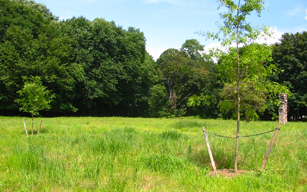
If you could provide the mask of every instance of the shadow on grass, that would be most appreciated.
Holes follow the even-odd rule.
[[[208,152],[206,149],[198,150],[192,150],[190,146],[188,150],[189,151],[187,155],[188,155],[187,159],[194,164],[199,167],[211,167],[211,163]],[[232,168],[233,164],[234,164],[233,155],[227,151],[222,150],[220,149],[216,149],[213,153],[214,160],[216,165],[217,169],[228,169]]]
[[[46,128],[41,128],[39,132],[39,136],[40,134],[44,134],[49,133],[49,130]],[[38,129],[35,129],[34,127],[33,134],[34,135],[38,135]],[[31,131],[32,128],[28,128],[27,131],[29,136],[32,134]],[[24,128],[21,132],[20,130],[20,134],[25,135],[26,135]]]
[[[169,140],[167,139],[174,140],[179,140],[181,138],[185,138],[183,134],[178,132],[177,130],[168,130],[170,131],[165,131],[160,134],[159,136],[164,139]]]
[[[191,121],[192,120],[178,120],[178,121],[173,123],[169,125],[167,125],[171,128],[177,129],[190,128],[200,127],[199,128],[206,126],[204,123],[201,123],[195,120]]]

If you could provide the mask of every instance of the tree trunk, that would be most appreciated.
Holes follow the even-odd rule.
[[[236,142],[235,159],[234,168],[236,174],[238,171],[237,165],[238,163],[238,158],[239,140],[240,122],[240,105],[241,99],[240,94],[240,65],[239,48],[239,20],[240,4],[240,0],[239,0],[238,4],[237,15],[236,20],[237,18],[237,23],[236,30],[237,28],[236,36],[237,34],[236,41],[237,61],[237,82],[236,86],[237,90],[237,125]]]
[[[237,120],[237,126],[236,141],[235,159],[234,170],[235,168],[235,173],[237,173],[238,169],[237,165],[238,163],[238,155],[239,143],[239,139],[240,123],[240,96],[238,96],[238,102],[237,117],[238,115]]]
[[[246,121],[248,124],[250,120],[250,116],[246,116]]]

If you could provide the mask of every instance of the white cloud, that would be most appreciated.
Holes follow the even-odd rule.
[[[306,8],[306,13],[305,20],[307,20],[307,10]]]
[[[271,45],[276,43],[281,41],[280,40],[283,34],[282,32],[278,31],[276,27],[270,27],[269,29],[269,33],[271,34],[270,36],[266,35],[265,35],[262,33],[256,40],[257,43],[262,44],[266,43],[267,45]]]
[[[151,47],[147,47],[146,49],[151,56],[152,56],[155,61],[156,61],[165,50],[167,50],[167,48],[160,48],[156,49]]]

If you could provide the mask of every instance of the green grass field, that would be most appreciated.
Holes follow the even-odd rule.
[[[251,171],[236,177],[212,177],[207,175],[211,169],[202,129],[204,125],[207,131],[230,136],[234,136],[236,131],[236,122],[231,120],[209,120],[189,118],[162,119],[146,118],[129,118],[107,117],[103,118],[85,117],[35,118],[35,132],[39,125],[39,120],[43,120],[41,134],[26,137],[21,117],[0,117],[0,191],[144,191],[275,191],[307,191],[307,123],[290,122],[282,126],[266,167],[264,171],[259,170],[273,133],[254,137],[240,139],[239,156],[239,169]],[[218,169],[233,169],[235,140],[217,137],[209,133],[210,143]],[[248,135],[268,131],[276,128],[278,122],[263,122],[258,121],[249,123],[241,122],[241,135]],[[25,118],[28,130],[30,130],[31,118]]]

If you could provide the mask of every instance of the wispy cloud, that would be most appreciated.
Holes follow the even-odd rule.
[[[180,0],[142,0],[145,2],[143,3],[153,4],[162,3],[164,2],[169,3],[175,5],[183,5],[184,3],[184,1]]]
[[[307,8],[306,10],[306,14],[305,18],[307,21]]]
[[[301,7],[297,7],[297,8],[286,11],[284,13],[289,16],[297,16],[302,12],[302,8]]]

